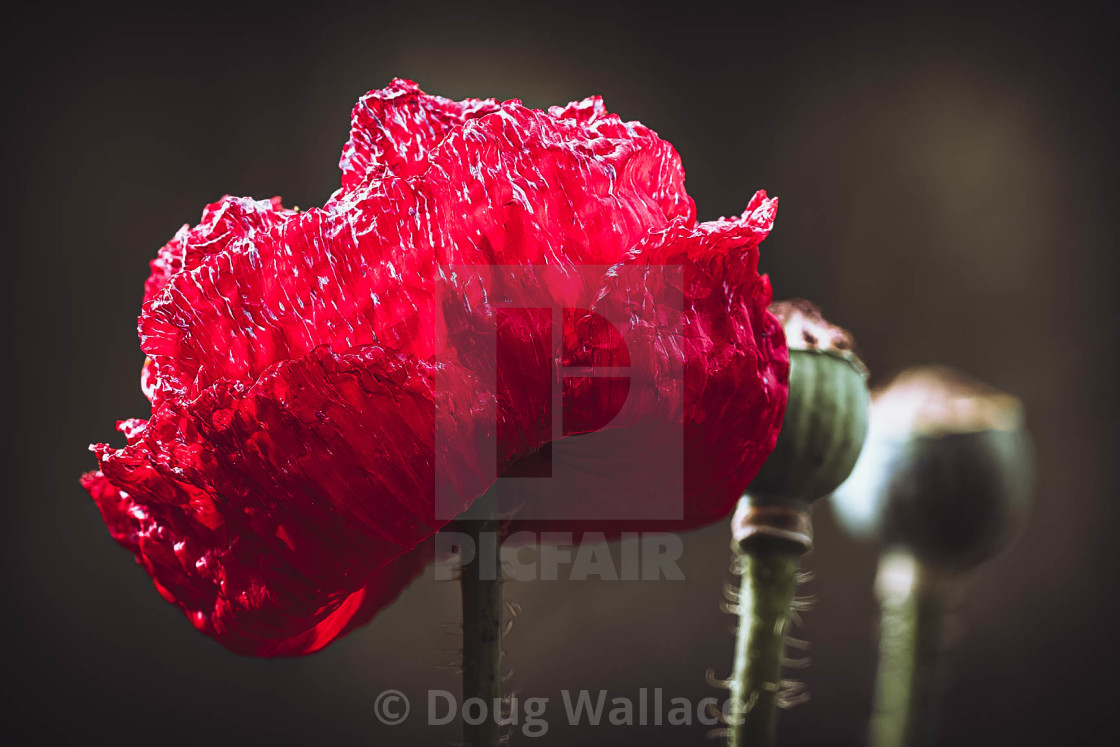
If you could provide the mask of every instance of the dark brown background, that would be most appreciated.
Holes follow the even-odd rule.
[[[1116,733],[1117,364],[1118,97],[1111,70],[1116,23],[1063,3],[1059,10],[821,10],[797,3],[633,16],[585,3],[559,11],[439,9],[422,2],[344,10],[313,2],[298,8],[132,15],[15,14],[5,20],[4,239],[8,295],[6,368],[15,371],[3,532],[6,639],[2,732],[28,744],[113,739],[122,744],[438,744],[456,739],[455,728],[424,733],[416,717],[394,731],[378,725],[371,708],[377,692],[393,686],[420,700],[426,687],[456,689],[440,625],[456,621],[457,589],[425,578],[373,624],[321,654],[300,660],[260,661],[236,657],[195,632],[110,538],[76,478],[94,464],[86,443],[113,437],[113,420],[148,413],[139,389],[135,321],[148,261],[177,228],[222,194],[283,195],[287,204],[320,204],[338,183],[335,166],[354,100],[399,74],[443,95],[517,97],[536,107],[602,92],[612,110],[647,123],[678,147],[703,218],[738,212],[758,186],[782,197],[777,227],[762,252],[779,297],[806,295],[855,332],[877,379],[914,362],[955,364],[1025,399],[1038,451],[1037,506],[1020,542],[977,573],[965,602],[944,722],[943,744],[1107,744]],[[509,593],[525,607],[507,645],[522,696],[551,696],[551,732],[538,744],[570,744],[558,697],[561,688],[606,688],[631,697],[640,686],[665,688],[667,696],[703,697],[705,668],[727,673],[732,641],[717,603],[726,568],[726,529],[718,525],[687,537],[683,584],[517,584]],[[873,549],[844,539],[822,507],[810,590],[821,598],[802,632],[814,643],[813,665],[803,673],[814,699],[782,716],[781,740],[786,745],[860,745],[870,705],[874,654]],[[704,729],[600,729],[582,730],[586,743],[700,744]]]

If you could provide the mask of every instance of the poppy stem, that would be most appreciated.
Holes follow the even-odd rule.
[[[949,604],[959,587],[956,578],[932,571],[906,552],[890,552],[881,557],[876,583],[876,592],[881,606],[881,633],[879,665],[875,689],[875,709],[870,740],[873,747],[917,747],[934,743],[936,719],[942,688],[942,664],[945,647]]]
[[[733,672],[730,684],[730,708],[727,720],[727,743],[729,747],[767,747],[775,742],[777,709],[781,692],[781,672],[785,651],[785,641],[792,616],[792,605],[797,584],[797,573],[804,546],[781,539],[759,536],[744,549],[737,549],[741,581],[738,628]]]
[[[461,568],[463,639],[462,681],[463,693],[462,711],[464,744],[468,747],[496,747],[499,743],[499,725],[501,717],[501,685],[502,572],[498,550],[499,521],[495,518],[464,522],[463,529],[474,542],[475,556]],[[472,698],[481,701],[481,712],[486,716],[476,724],[468,723],[466,715],[479,713],[480,704],[468,705]]]

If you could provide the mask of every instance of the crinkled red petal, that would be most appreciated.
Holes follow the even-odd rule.
[[[508,531],[597,531],[612,537],[623,531],[679,531],[703,526],[726,517],[773,448],[787,403],[789,358],[780,322],[766,310],[772,298],[769,281],[757,273],[758,243],[770,232],[777,204],[760,191],[741,218],[691,226],[679,220],[636,247],[627,260],[605,278],[592,311],[601,319],[628,320],[619,325],[624,347],[615,335],[586,334],[584,356],[592,365],[625,367],[625,378],[574,377],[564,381],[564,434],[577,434],[592,446],[585,451],[602,456],[557,467],[579,471],[581,490],[563,496],[573,520],[514,519]],[[527,492],[503,490],[503,510],[511,515],[534,498]],[[597,520],[602,515],[625,516],[633,506],[641,506],[644,515],[671,515],[679,507],[677,519]],[[681,282],[683,299],[677,300],[665,285]],[[621,411],[619,401],[636,398],[640,405]],[[637,298],[648,305],[638,314],[629,313]],[[619,413],[605,428],[602,423],[603,413]],[[626,267],[648,267],[653,273],[625,272]]]
[[[402,588],[422,561],[413,556],[398,569],[401,559],[443,525],[432,516],[436,398],[447,417],[464,418],[474,404],[473,396],[454,400],[455,392],[433,392],[430,366],[371,345],[340,356],[320,347],[300,360],[282,363],[251,386],[221,381],[187,404],[165,403],[148,422],[126,421],[120,425],[130,443],[122,449],[95,446],[101,472],[86,482],[115,538],[137,555],[166,597],[180,605],[200,627],[234,650],[257,654],[299,652],[290,641],[315,629],[340,631],[346,626],[328,620],[343,604],[353,615]],[[444,473],[465,474],[463,467],[453,461],[438,466]],[[474,498],[485,486],[465,484],[461,492]]]
[[[428,154],[452,131],[470,120],[498,110],[499,104],[495,99],[469,99],[458,101],[423,93],[415,82],[395,78],[386,88],[369,92],[358,101],[352,112],[350,137],[344,148],[340,161],[343,190],[353,190],[368,179],[395,176],[404,178],[426,171]]]
[[[295,213],[283,208],[279,197],[259,201],[243,197],[226,196],[205,207],[200,223],[193,227],[184,225],[170,242],[160,249],[156,258],[150,262],[151,273],[145,285],[143,308],[147,308],[174,276],[181,272],[193,270],[206,255],[226,251],[236,251],[238,247],[246,245],[257,232],[265,231],[281,223]],[[161,398],[168,393],[158,362],[147,359],[141,373],[142,391],[157,406]]]
[[[150,262],[151,274],[145,285],[144,304],[150,302],[174,275],[182,271],[188,271],[197,266],[202,257],[225,250],[235,243],[251,237],[255,232],[266,230],[280,223],[294,213],[283,208],[280,197],[260,201],[244,197],[226,196],[205,207],[200,223],[193,227],[184,225],[170,242],[160,249],[156,258]]]
[[[208,208],[199,226],[181,231],[156,260],[140,322],[141,345],[149,357],[142,377],[154,403],[151,421],[125,421],[126,447],[96,446],[101,471],[84,479],[113,534],[151,574],[162,594],[183,608],[195,625],[237,652],[261,655],[309,653],[370,618],[416,576],[432,534],[486,491],[498,475],[546,459],[553,439],[594,445],[578,462],[559,465],[582,480],[578,494],[565,496],[568,520],[544,522],[525,510],[529,496],[501,496],[515,528],[608,532],[687,529],[724,517],[774,444],[785,402],[788,357],[780,327],[767,310],[771,287],[757,272],[757,245],[771,228],[776,202],[759,193],[741,218],[697,225],[676,151],[646,128],[608,113],[598,97],[543,112],[487,100],[452,101],[424,94],[406,80],[359,101],[342,161],[343,186],[324,207],[293,215],[278,205],[227,198]],[[626,520],[638,505],[668,510],[673,520]],[[606,368],[608,376],[583,376],[582,368]]]
[[[644,127],[604,115],[589,125],[506,102],[500,111],[471,121],[447,135],[428,157],[429,166],[421,177],[376,179],[324,208],[309,210],[254,238],[251,244],[205,257],[193,271],[176,275],[140,319],[141,340],[166,388],[190,397],[218,379],[251,380],[276,361],[299,357],[321,343],[340,350],[373,342],[426,358],[439,351],[444,311],[434,305],[455,267],[548,264],[561,267],[614,264],[651,230],[679,217],[691,219],[695,210],[683,187],[683,172],[674,149]]]
[[[99,471],[83,475],[82,483],[96,502],[112,535],[119,543],[133,551],[137,560],[152,577],[157,590],[169,601],[178,605],[197,628],[237,653],[254,656],[292,656],[312,653],[369,621],[382,609],[390,605],[409,584],[423,572],[434,551],[430,540],[405,553],[366,579],[351,593],[325,600],[322,606],[300,619],[271,605],[266,613],[272,623],[262,636],[262,624],[242,625],[236,619],[237,613],[249,608],[244,602],[273,596],[268,590],[256,595],[246,594],[239,606],[217,596],[199,593],[195,590],[212,586],[210,579],[200,579],[208,564],[220,562],[214,548],[199,548],[198,530],[178,531],[190,526],[189,518],[181,517],[178,523],[159,518],[133,497],[117,488]]]

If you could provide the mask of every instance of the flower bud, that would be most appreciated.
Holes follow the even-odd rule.
[[[854,352],[851,334],[825,320],[817,308],[805,300],[774,303],[770,309],[782,322],[790,352],[789,401],[776,445],[740,502],[733,521],[733,534],[740,545],[756,536],[767,535],[800,544],[806,551],[811,546],[812,534],[809,507],[812,502],[830,493],[847,478],[858,458],[867,430],[869,398],[866,369]]]
[[[852,476],[835,494],[833,504],[840,522],[855,536],[875,535],[887,544],[907,551],[926,564],[958,570],[970,568],[998,552],[1025,512],[1029,498],[1031,452],[1020,401],[949,368],[931,367],[908,369],[872,396],[870,429],[866,445]]]

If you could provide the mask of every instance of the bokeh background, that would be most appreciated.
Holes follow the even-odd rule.
[[[390,686],[419,699],[427,687],[458,690],[449,663],[457,641],[440,626],[457,621],[457,588],[426,576],[373,624],[320,654],[300,660],[259,661],[236,657],[193,630],[109,536],[77,480],[94,462],[86,444],[114,437],[114,420],[149,413],[139,389],[135,322],[148,261],[178,227],[223,193],[284,197],[286,205],[318,205],[333,191],[350,108],[361,94],[400,75],[442,95],[516,97],[539,107],[601,92],[612,110],[650,125],[678,147],[702,218],[739,212],[757,187],[782,197],[777,228],[762,248],[778,297],[806,296],[855,333],[876,381],[911,363],[950,363],[1024,398],[1037,449],[1036,507],[1018,544],[976,572],[962,607],[940,742],[947,745],[1116,744],[1118,445],[1118,105],[1114,62],[1116,19],[1061,4],[1048,9],[892,5],[861,8],[773,2],[711,11],[683,3],[671,11],[617,11],[596,4],[495,10],[427,3],[238,8],[192,4],[176,12],[17,10],[5,18],[4,150],[6,322],[10,446],[3,527],[4,650],[0,730],[7,744],[85,743],[110,738],[119,744],[441,744],[456,740],[456,728],[382,727],[373,716],[373,698]],[[551,731],[538,744],[702,744],[705,728],[566,728],[558,698],[560,688],[604,688],[632,698],[642,686],[693,699],[716,693],[703,680],[708,666],[726,676],[731,652],[730,619],[716,609],[729,558],[724,525],[687,535],[682,583],[523,583],[509,586],[523,610],[506,644],[521,697],[551,696]],[[782,745],[859,745],[865,740],[875,653],[874,548],[844,538],[824,506],[817,511],[818,546],[805,562],[818,576],[806,589],[820,598],[800,632],[813,643],[811,667],[799,673],[814,697],[781,717]]]

